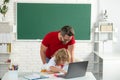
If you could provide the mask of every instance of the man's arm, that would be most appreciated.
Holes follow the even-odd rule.
[[[68,49],[71,55],[71,62],[75,61],[74,60],[74,49],[75,45],[73,44],[71,45],[70,46],[69,44]]]
[[[46,57],[45,53],[47,49],[48,48],[41,43],[40,52],[40,54],[43,64],[47,63],[46,62]]]

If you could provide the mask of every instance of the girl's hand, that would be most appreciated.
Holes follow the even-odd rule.
[[[56,72],[48,71],[46,72],[49,74],[54,74]]]
[[[64,70],[62,69],[59,71],[65,74],[66,74],[68,73]]]

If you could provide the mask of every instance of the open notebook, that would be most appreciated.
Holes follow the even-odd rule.
[[[50,78],[48,76],[42,75],[35,73],[31,73],[33,74],[27,74],[23,77],[29,80],[35,80],[39,79]]]

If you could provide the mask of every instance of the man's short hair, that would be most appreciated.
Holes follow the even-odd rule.
[[[72,36],[76,33],[74,33],[74,30],[71,26],[65,25],[67,26],[63,26],[60,31],[62,36],[69,35],[67,36]]]

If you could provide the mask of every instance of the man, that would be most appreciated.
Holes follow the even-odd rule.
[[[73,62],[74,58],[74,46],[75,42],[74,35],[74,31],[72,27],[68,26],[63,26],[60,31],[51,32],[46,35],[43,40],[41,44],[41,46],[40,53],[43,64],[47,63],[58,49],[63,48],[64,48],[68,49],[71,55],[71,62]]]

